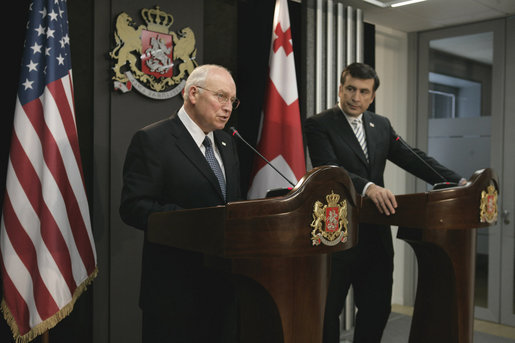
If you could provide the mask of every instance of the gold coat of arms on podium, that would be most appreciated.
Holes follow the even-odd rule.
[[[116,45],[109,54],[114,62],[113,74],[114,89],[122,91],[123,93],[131,91],[133,87],[146,96],[156,99],[168,99],[180,93],[184,87],[186,78],[198,64],[196,58],[195,36],[193,30],[189,27],[184,28],[177,32],[169,31],[174,20],[172,15],[161,10],[158,5],[153,9],[141,9],[141,16],[147,24],[136,26],[133,19],[127,13],[123,12],[117,16],[114,36]]]
[[[312,227],[311,236],[312,244],[316,246],[322,243],[329,246],[333,246],[341,242],[343,243],[347,241],[348,232],[347,231],[348,224],[347,215],[347,201],[345,200],[339,202],[341,196],[331,191],[331,194],[326,195],[327,204],[325,205],[320,201],[316,201],[313,207],[313,220],[310,226]]]
[[[490,224],[497,222],[498,212],[497,203],[498,199],[498,195],[497,191],[493,185],[489,185],[486,191],[481,191],[480,215],[480,222],[486,222]]]

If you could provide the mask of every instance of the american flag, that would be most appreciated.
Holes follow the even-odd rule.
[[[276,0],[269,63],[269,71],[263,111],[263,122],[258,145],[258,149],[290,182],[297,182],[306,172],[298,96],[294,57],[288,7],[287,0]],[[283,177],[261,159],[256,159],[250,188],[248,194],[248,198],[263,198],[268,190],[276,188],[285,188],[291,186]]]
[[[75,118],[71,64],[66,2],[61,0],[36,0],[31,3],[14,116],[14,123],[8,165],[5,197],[3,203],[0,231],[0,262],[3,290],[1,308],[17,342],[28,342],[51,328],[72,311],[75,301],[97,274],[96,255],[82,170]]]

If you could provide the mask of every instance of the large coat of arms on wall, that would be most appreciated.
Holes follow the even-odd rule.
[[[190,27],[183,28],[176,33],[169,30],[174,21],[172,15],[160,10],[159,5],[152,9],[141,9],[141,16],[147,24],[136,26],[132,18],[125,11],[118,15],[114,34],[116,45],[109,55],[115,63],[113,70],[114,89],[124,92],[131,91],[133,87],[146,96],[156,99],[168,99],[180,93],[184,87],[186,78],[198,64],[196,58],[195,35]]]

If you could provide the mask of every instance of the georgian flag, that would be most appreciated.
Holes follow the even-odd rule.
[[[277,0],[275,7],[272,38],[269,62],[269,74],[263,109],[262,126],[257,150],[290,181],[296,183],[306,172],[298,96],[293,50],[287,0]],[[256,158],[254,162],[254,169],[251,178],[252,182],[248,194],[248,199],[263,198],[269,189],[290,187],[292,186],[262,159]]]

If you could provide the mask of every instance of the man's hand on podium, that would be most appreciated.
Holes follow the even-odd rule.
[[[394,214],[397,207],[397,203],[394,194],[389,190],[385,188],[372,184],[366,189],[366,194],[374,203],[378,209],[380,213],[386,214],[387,215]]]

